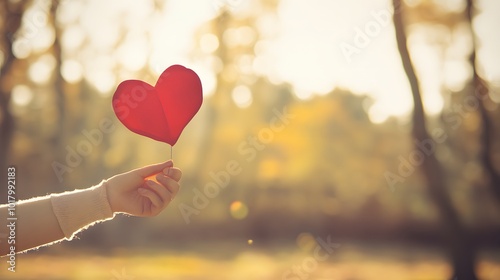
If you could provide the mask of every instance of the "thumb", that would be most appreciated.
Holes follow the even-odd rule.
[[[132,171],[143,178],[145,178],[158,173],[162,172],[162,170],[168,167],[172,167],[173,166],[173,162],[172,160],[168,160],[168,161],[161,163],[155,164],[136,169]]]

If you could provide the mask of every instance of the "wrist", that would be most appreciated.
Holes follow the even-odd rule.
[[[113,214],[123,212],[118,201],[117,197],[119,197],[119,195],[115,192],[116,188],[113,187],[113,183],[112,180],[109,180],[104,183],[103,182],[102,186],[105,190],[110,209]]]

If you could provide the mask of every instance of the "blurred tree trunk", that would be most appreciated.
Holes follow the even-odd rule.
[[[4,62],[0,70],[0,134],[1,138],[0,147],[0,162],[2,183],[7,164],[9,150],[14,130],[15,123],[12,115],[9,110],[9,105],[12,87],[13,86],[7,82],[11,78],[10,76],[12,67],[16,59],[13,53],[12,44],[14,40],[14,36],[20,28],[22,17],[26,7],[27,1],[2,1],[2,13],[1,17],[4,19],[4,23],[2,33],[2,40],[4,56]]]
[[[61,67],[63,60],[62,54],[61,37],[62,37],[61,30],[57,25],[56,15],[59,3],[61,1],[53,0],[50,7],[49,20],[48,24],[52,24],[55,34],[54,42],[52,46],[52,52],[56,62],[55,65],[53,74],[54,74],[53,86],[54,94],[55,106],[57,114],[55,127],[50,138],[50,148],[54,159],[60,162],[64,162],[64,155],[62,147],[65,147],[66,135],[70,134],[72,130],[68,130],[66,126],[67,122],[65,91],[65,82],[61,73]],[[62,184],[56,184],[58,191],[64,191],[64,188]]]
[[[466,12],[472,38],[473,38],[473,45],[471,53],[469,57],[469,61],[473,70],[472,85],[472,95],[478,98],[478,108],[482,123],[480,139],[482,146],[481,144],[480,158],[483,166],[489,177],[489,184],[493,193],[500,204],[500,174],[495,168],[493,159],[494,149],[494,131],[495,133],[494,123],[490,117],[486,108],[487,102],[490,102],[489,91],[488,87],[485,81],[478,76],[477,69],[476,55],[477,51],[477,38],[474,32],[472,23],[475,11],[474,6],[474,0],[467,0]]]
[[[216,90],[210,99],[206,103],[206,112],[204,129],[204,137],[200,137],[201,140],[197,154],[198,156],[194,168],[195,172],[203,172],[213,147],[214,141],[214,136],[217,123],[219,117],[217,112],[223,105],[225,97],[229,96],[231,85],[223,79],[222,70],[216,75],[217,82],[217,86]],[[224,10],[220,15],[213,20],[214,30],[214,34],[219,41],[219,47],[216,54],[225,65],[230,60],[227,48],[223,42],[223,34],[227,27],[231,18],[230,14]],[[192,184],[197,185],[202,184],[201,179],[203,176],[199,173]]]
[[[421,168],[429,196],[437,208],[442,224],[441,233],[450,255],[453,269],[453,278],[473,280],[477,279],[475,271],[476,250],[457,213],[454,209],[453,205],[447,193],[447,184],[444,175],[444,170],[433,152],[425,158]],[[420,142],[425,140],[432,139],[427,130],[425,120],[425,114],[422,102],[418,79],[415,72],[408,50],[407,41],[407,37],[403,22],[403,16],[404,8],[400,0],[393,0],[394,9],[395,11],[393,17],[395,28],[395,32],[398,48],[404,69],[410,84],[414,103],[412,137]],[[420,149],[415,144],[415,150]]]
[[[57,129],[54,130],[54,134],[52,137],[53,147],[57,150],[61,149],[61,144],[65,142],[65,138],[64,127],[65,123],[66,111],[66,105],[64,92],[64,88],[65,82],[63,78],[61,73],[62,57],[62,49],[60,41],[61,35],[61,30],[57,27],[56,17],[57,9],[60,1],[54,0],[52,3],[50,10],[50,20],[53,26],[55,34],[55,39],[52,47],[54,56],[56,63],[54,70],[55,79],[54,82],[55,101],[58,114],[57,121]]]

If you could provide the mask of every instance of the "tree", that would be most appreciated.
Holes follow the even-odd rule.
[[[0,133],[1,137],[0,148],[0,166],[1,170],[6,170],[8,153],[15,126],[14,119],[9,109],[9,105],[11,93],[11,86],[6,82],[10,78],[11,70],[16,60],[13,51],[13,44],[14,36],[20,28],[21,24],[21,20],[27,4],[27,1],[2,1],[2,17],[4,20],[2,32],[2,44],[3,46],[5,59],[0,70]],[[1,177],[0,178],[3,178],[3,172]]]
[[[476,249],[464,226],[447,193],[447,184],[442,165],[437,159],[434,153],[430,153],[421,166],[421,168],[429,196],[437,208],[442,223],[441,234],[448,250],[453,268],[453,278],[474,280],[477,279],[475,273]],[[412,137],[420,142],[433,138],[428,133],[426,126],[425,113],[422,101],[420,87],[407,46],[407,37],[403,20],[404,7],[400,0],[393,0],[394,11],[393,18],[397,45],[404,69],[411,87],[413,102],[414,102],[413,117]]]
[[[60,28],[56,25],[56,13],[59,5],[59,1],[53,1],[51,5],[50,10],[49,16],[55,32],[55,38],[54,43],[52,47],[54,56],[56,60],[56,65],[54,71],[56,77],[54,83],[55,101],[58,114],[57,123],[58,129],[54,130],[53,140],[55,147],[59,147],[63,142],[64,144],[63,134],[66,111],[65,97],[64,88],[64,81],[61,72],[61,67],[63,58],[62,55],[61,36],[61,32]]]
[[[480,159],[485,170],[489,177],[489,184],[498,202],[500,203],[500,174],[495,168],[493,159],[494,149],[494,122],[490,117],[486,108],[486,104],[490,101],[489,90],[486,82],[479,75],[477,69],[477,38],[474,32],[472,23],[475,11],[474,0],[467,0],[466,13],[468,22],[473,40],[471,53],[469,57],[469,61],[473,70],[472,85],[473,92],[471,94],[478,96],[478,107],[481,120],[481,133],[480,138],[481,144]]]

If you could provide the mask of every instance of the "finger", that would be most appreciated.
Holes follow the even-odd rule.
[[[169,177],[178,182],[181,178],[182,176],[182,172],[179,168],[173,167],[168,167],[163,170],[163,172],[164,174]]]
[[[168,167],[172,167],[173,166],[173,162],[174,161],[170,160],[169,161],[152,165],[147,166],[133,170],[132,172],[137,172],[135,173],[144,178],[145,178],[154,174],[162,172],[162,170]]]
[[[177,181],[173,180],[173,179],[162,174],[158,174],[156,177],[159,182],[174,196],[178,191],[180,187],[180,186]]]
[[[162,202],[162,203],[169,202],[171,199],[172,194],[171,194],[169,190],[158,183],[151,181],[151,183],[148,183],[148,187],[152,190],[158,195]]]
[[[153,191],[149,189],[143,188],[139,188],[138,190],[139,194],[143,196],[148,198],[155,207],[162,207],[162,201],[158,195]]]

